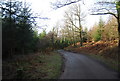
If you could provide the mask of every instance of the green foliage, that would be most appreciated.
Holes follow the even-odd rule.
[[[39,38],[41,39],[45,37],[46,35],[46,31],[44,30],[43,29],[42,33],[39,34]]]
[[[59,48],[63,49],[65,47],[69,46],[71,43],[71,41],[65,40],[61,39],[63,40],[56,40],[55,45],[54,43],[55,46],[54,47],[59,49]]]
[[[60,76],[62,65],[62,58],[58,52],[53,52],[51,53],[49,54],[51,55],[45,55],[45,59],[44,57],[43,59],[45,63],[43,68],[42,66],[42,72],[47,74],[47,76],[41,78],[44,79],[56,79]]]
[[[101,17],[100,18],[100,19],[97,27],[95,32],[94,33],[93,38],[94,36],[94,41],[97,41],[102,40],[103,33],[104,29],[104,23]]]
[[[83,37],[83,42],[86,42],[88,37],[87,33],[88,31],[88,29],[86,27],[85,29],[82,33]]]
[[[119,10],[120,12],[120,1],[118,1],[117,3],[116,1],[116,6],[117,10]]]
[[[100,17],[99,22],[99,28],[101,29],[104,25],[104,20],[103,22],[102,17]]]
[[[35,35],[34,31],[32,29],[32,21],[33,23],[31,16],[32,16],[31,9],[29,9],[29,6],[28,8],[26,4],[26,8],[23,8],[22,6],[22,2],[17,1],[11,2],[7,1],[3,1],[3,12],[2,19],[3,17],[2,22],[2,35],[3,39],[2,37],[3,43],[2,41],[3,46],[2,44],[3,50],[2,48],[3,53],[3,57],[8,57],[14,55],[12,54],[24,53],[22,54],[27,53],[31,51],[34,51],[35,47],[35,42],[37,41],[37,37]]]
[[[97,41],[101,40],[101,35],[100,30],[97,30],[95,34],[94,35],[94,40]]]

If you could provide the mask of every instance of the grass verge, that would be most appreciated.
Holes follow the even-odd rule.
[[[98,60],[106,64],[107,66],[116,71],[118,71],[118,60],[115,60],[110,58],[106,58],[102,56],[93,54],[89,54],[89,56]]]
[[[45,55],[44,58],[45,56],[44,61],[45,63],[42,68],[41,68],[43,73],[46,73],[47,76],[43,77],[43,79],[56,79],[60,76],[61,72],[62,64],[62,59],[59,53],[55,52],[51,53],[51,55]]]
[[[51,52],[47,53],[39,53],[26,55],[22,55],[15,57],[11,59],[3,60],[3,68],[2,66],[3,70],[2,75],[3,79],[56,79],[60,76],[62,65],[62,58],[60,54],[56,52]]]

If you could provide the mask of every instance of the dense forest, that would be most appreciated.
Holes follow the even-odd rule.
[[[104,21],[101,16],[98,23],[96,23],[89,29],[86,27],[84,27],[83,22],[85,21],[86,15],[84,11],[82,9],[81,4],[85,4],[83,3],[77,3],[82,0],[74,0],[72,3],[71,1],[65,2],[57,2],[51,5],[53,6],[57,9],[61,8],[65,6],[68,6],[67,10],[64,12],[64,16],[63,25],[59,25],[59,23],[57,23],[48,33],[45,28],[39,34],[38,32],[35,28],[37,24],[36,23],[37,14],[36,17],[31,11],[32,9],[28,6],[31,6],[27,3],[25,1],[25,3],[15,0],[17,1],[6,1],[6,0],[0,2],[2,5],[2,31],[2,58],[4,62],[7,59],[12,59],[16,58],[14,56],[24,55],[28,55],[31,53],[49,53],[59,49],[63,49],[71,51],[70,49],[86,47],[86,42],[89,46],[89,44],[94,46],[95,42],[102,42],[102,44],[104,44],[109,43],[106,47],[110,45],[112,47],[116,46],[117,50],[118,48],[117,52],[119,55],[120,47],[120,1],[112,2],[102,1],[104,2],[98,2],[97,4],[101,6],[101,5],[104,7],[99,7],[98,9],[94,8],[95,9],[91,11],[91,15],[103,15],[110,14],[110,15],[107,21]],[[108,6],[115,5],[115,10],[114,10],[110,7],[103,6],[103,4],[107,5]],[[104,12],[104,9],[108,11],[109,12]],[[103,48],[99,50],[103,50],[105,48]],[[115,13],[110,12],[112,11],[115,12]],[[106,8],[111,8],[111,11],[110,9]],[[103,47],[105,46],[100,46]],[[119,59],[118,55],[117,56]]]

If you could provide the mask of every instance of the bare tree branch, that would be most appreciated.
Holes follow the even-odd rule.
[[[76,28],[79,30],[79,27],[76,26],[73,21],[72,17],[73,13],[70,17],[69,15],[66,11],[65,13],[70,22],[70,24],[71,24]]]
[[[37,18],[45,20],[49,20],[51,18],[45,17],[30,17],[33,18]]]
[[[75,1],[67,0],[69,1],[65,0],[64,2],[58,1],[55,3],[51,3],[55,8],[55,9],[64,7],[65,6],[72,5],[70,4],[76,3],[82,0],[73,0]]]
[[[115,4],[115,1],[110,2],[112,1],[100,1],[102,2],[97,2],[97,4],[103,4],[110,5],[111,3],[111,5]]]
[[[90,14],[93,15],[104,15],[108,14],[112,15],[116,18],[119,18],[116,16],[117,15],[111,12],[105,12],[107,13],[102,13]]]
[[[119,35],[118,40],[119,40],[118,46],[120,48],[120,0],[116,0],[116,2],[112,2],[111,0],[110,2],[105,2],[103,1],[103,2],[99,2],[97,4],[101,5],[102,6],[103,6],[102,8],[100,7],[99,8],[101,8],[101,11],[104,6],[106,8],[106,6],[105,5],[109,6],[109,11],[108,12],[105,12],[104,10],[101,13],[99,9],[96,9],[96,13],[95,12],[93,14],[90,15],[106,15],[107,14],[113,15],[117,19],[117,23],[118,23],[118,35]],[[116,10],[110,12],[110,10],[112,10],[114,7]],[[104,5],[104,4],[106,4]],[[114,12],[114,11],[116,11]],[[116,12],[116,14],[115,13]],[[112,7],[111,6],[112,6]],[[107,7],[108,8],[108,7]]]
[[[102,10],[106,10],[106,11],[110,12],[109,9],[105,8],[101,8],[99,9],[98,10],[98,11]]]

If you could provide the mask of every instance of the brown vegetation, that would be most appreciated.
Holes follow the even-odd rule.
[[[83,47],[80,47],[78,46],[78,47],[75,47],[72,45],[64,49],[69,50],[74,52],[78,52],[78,53],[85,53],[85,54],[96,54],[97,55],[97,54],[103,55],[103,54],[108,52],[109,53],[110,50],[109,49],[111,49],[112,50],[112,48],[116,48],[117,47],[117,41],[115,40],[115,41],[112,41],[113,42],[109,41],[109,42],[98,41],[98,42],[87,42],[87,43],[84,43],[84,46]],[[77,45],[80,43],[77,43]],[[117,50],[116,50],[116,53],[117,53]],[[107,57],[109,57],[108,55]],[[108,50],[109,50],[109,51]],[[114,50],[115,51],[115,50]],[[114,54],[115,55],[115,54]],[[105,55],[106,56],[106,55]],[[111,56],[110,56],[111,57]]]

